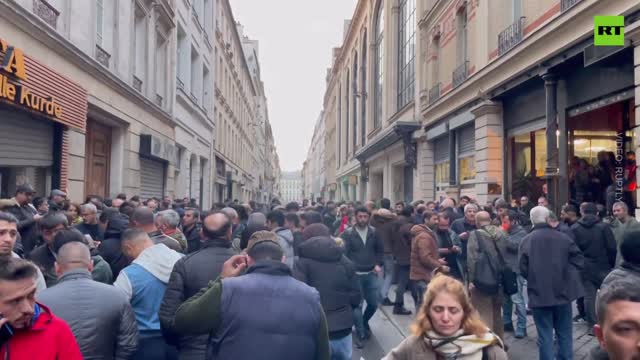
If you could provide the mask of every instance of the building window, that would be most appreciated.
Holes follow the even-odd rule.
[[[142,86],[146,75],[145,71],[146,67],[147,28],[146,16],[140,8],[136,7],[134,30],[135,30],[133,47],[134,57],[134,81],[133,83],[134,87],[137,91],[142,92]]]
[[[383,70],[384,62],[384,46],[383,42],[384,34],[384,1],[382,0],[379,3],[376,16],[376,27],[375,50],[375,71],[376,77],[374,87],[374,128],[378,128],[381,126],[382,114],[382,105],[383,97],[382,99],[383,84],[384,68]]]
[[[337,101],[337,126],[336,124],[338,134],[337,137],[337,168],[339,168],[341,164],[342,154],[341,149],[341,145],[342,141],[341,138],[342,134],[341,111],[342,111],[341,106],[341,85],[339,85]]]
[[[189,74],[188,67],[188,56],[190,55],[186,33],[181,26],[178,26],[177,37],[177,68],[177,72],[178,88],[184,89],[184,82],[187,77],[187,74]]]
[[[167,81],[166,77],[167,71],[167,42],[163,35],[158,32],[156,34],[156,48],[155,65],[156,77],[155,81],[156,93],[155,101],[157,106],[164,107],[167,98],[165,89]]]
[[[365,146],[366,130],[366,124],[367,84],[366,72],[367,66],[367,33],[366,29],[365,29],[362,42],[362,49],[361,66],[360,64],[361,72],[361,76],[362,82],[360,94],[361,108],[361,146]]]
[[[346,147],[345,145],[346,154],[345,161],[348,162],[349,156],[349,133],[350,123],[349,119],[350,111],[350,101],[351,89],[349,80],[351,75],[347,69],[345,84],[346,93],[345,94],[345,112],[346,116],[345,121],[346,126],[345,137],[345,141]]]
[[[459,183],[475,180],[476,173],[475,166],[475,125],[471,125],[459,130],[456,137],[458,144],[458,165]]]
[[[467,12],[466,7],[459,11],[457,18],[457,29],[458,33],[457,38],[457,57],[456,61],[458,66],[463,65],[463,63],[467,61]]]
[[[399,30],[398,67],[398,109],[402,108],[413,100],[415,88],[415,17],[416,4],[415,0],[401,0],[399,12]]]
[[[104,0],[96,0],[96,44],[102,46],[104,21]]]
[[[442,190],[449,185],[449,174],[450,176],[449,168],[450,164],[449,143],[449,139],[448,135],[438,139],[434,143],[434,152],[435,174],[435,184],[437,190]]]
[[[353,58],[353,62],[352,77],[353,75],[352,84],[352,120],[352,130],[353,128],[352,137],[353,144],[352,147],[352,151],[355,156],[357,141],[357,118],[358,110],[357,106],[358,92],[358,58],[358,54],[356,51]]]

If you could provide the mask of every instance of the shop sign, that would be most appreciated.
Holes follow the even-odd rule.
[[[56,100],[53,96],[43,96],[35,94],[31,89],[20,82],[27,79],[27,74],[24,55],[21,49],[16,48],[10,45],[4,40],[0,39],[0,50],[5,54],[0,66],[1,71],[0,76],[0,98],[49,116],[61,119],[63,115],[63,108]]]
[[[624,28],[625,24],[624,20],[624,16],[594,16],[594,46],[625,46],[624,37]]]

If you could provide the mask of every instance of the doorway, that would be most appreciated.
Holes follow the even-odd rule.
[[[109,192],[110,165],[111,145],[111,128],[90,120],[87,124],[86,143],[86,159],[85,176],[86,180],[85,185],[85,195],[98,195],[103,197],[107,197]]]

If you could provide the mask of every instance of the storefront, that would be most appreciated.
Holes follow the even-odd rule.
[[[10,39],[0,39],[0,119],[0,197],[5,198],[13,196],[17,185],[30,182],[39,196],[45,196],[54,188],[67,190],[69,178],[69,140],[70,132],[84,133],[86,126],[87,104],[87,91],[22,52],[18,44],[12,44]]]
[[[162,139],[156,136],[148,134],[142,134],[140,137],[140,195],[143,199],[155,198],[162,199],[166,193],[167,179],[167,171],[169,165],[177,165],[177,148],[173,143]]]

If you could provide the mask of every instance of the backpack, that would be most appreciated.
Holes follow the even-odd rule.
[[[484,236],[477,237],[480,254],[479,258],[475,266],[475,277],[474,284],[476,288],[485,293],[491,295],[497,295],[501,286],[504,294],[508,296],[518,293],[517,276],[506,264],[499,249],[496,244],[493,236],[484,231],[490,238],[490,240],[496,251],[499,259],[492,259],[488,254],[485,247],[486,246]]]

